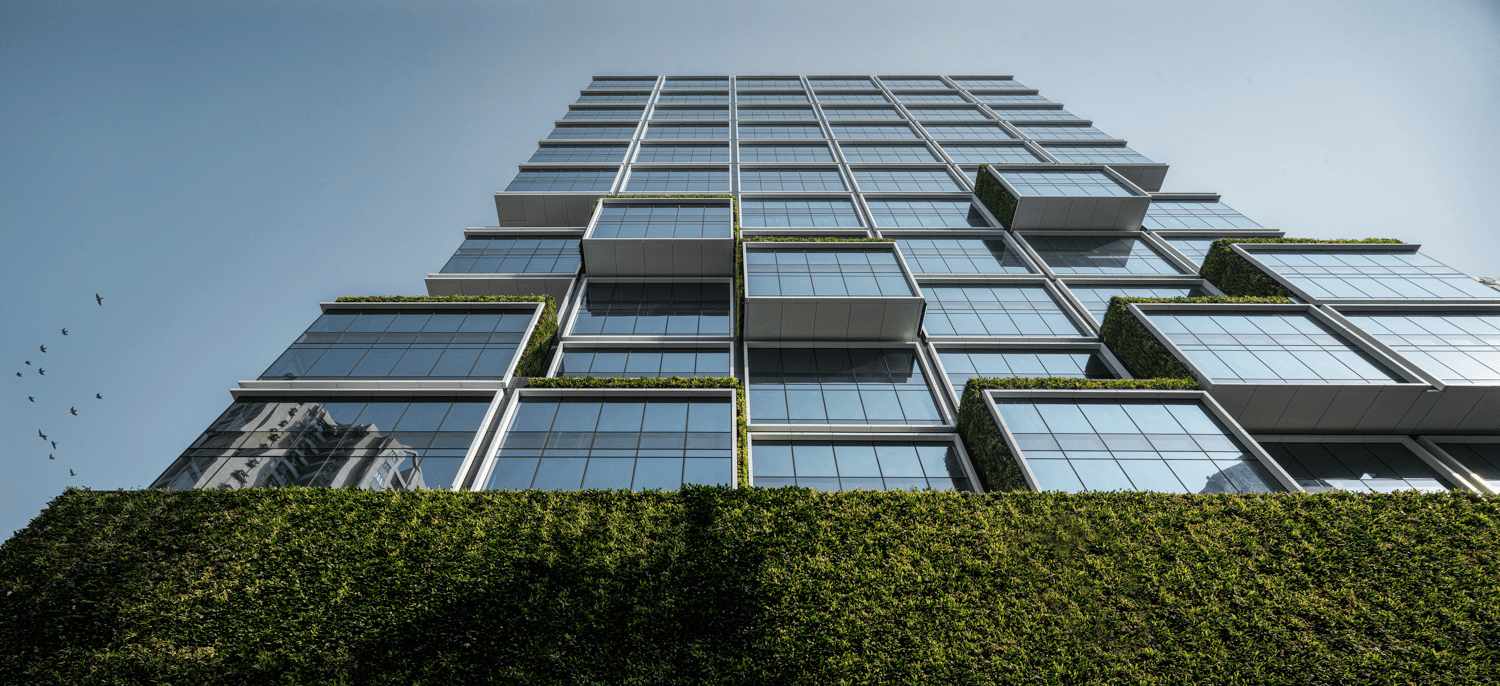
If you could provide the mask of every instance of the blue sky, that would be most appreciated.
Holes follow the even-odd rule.
[[[1172,164],[1165,190],[1211,191],[1264,225],[1307,237],[1391,236],[1424,243],[1424,252],[1475,275],[1500,274],[1492,204],[1500,189],[1493,166],[1500,149],[1500,6],[1494,3],[1268,2],[1213,6],[1195,2],[1073,3],[854,3],[423,3],[183,2],[85,3],[0,2],[0,271],[5,315],[0,332],[0,431],[6,480],[0,481],[0,532],[20,528],[67,485],[108,489],[146,486],[227,404],[235,381],[257,376],[318,313],[317,303],[342,295],[423,293],[422,276],[441,267],[467,227],[495,224],[492,192],[504,187],[591,74],[1010,73],[1156,160]]]

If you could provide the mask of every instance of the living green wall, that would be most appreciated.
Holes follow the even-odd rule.
[[[374,302],[471,302],[475,303],[496,302],[545,302],[541,319],[537,323],[517,363],[514,375],[520,377],[543,376],[546,371],[550,354],[558,331],[558,315],[555,300],[546,294],[525,296],[347,296],[337,298],[336,302],[345,303]]]
[[[1001,223],[1005,228],[1009,228],[1013,222],[1017,199],[1011,194],[989,173],[987,164],[981,164],[979,170],[975,187],[975,194]]]
[[[1374,238],[1360,239],[1251,238],[1221,238],[1212,243],[1200,269],[1200,275],[1228,295],[1252,297],[1292,297],[1293,293],[1257,267],[1233,251],[1231,244],[1239,243],[1357,244],[1381,244],[1402,243],[1398,240]]]
[[[984,392],[993,389],[1113,390],[1132,389],[1175,390],[1194,390],[1199,387],[1190,379],[1109,379],[1105,380],[1066,378],[992,378],[974,377],[967,382],[961,395],[957,421],[959,433],[982,485],[987,492],[1008,492],[1029,490],[1016,459],[1001,436],[1001,431],[984,399]]]
[[[582,492],[396,493],[274,487],[233,491],[66,492],[0,549],[0,684],[427,684],[473,683],[766,684],[1486,684],[1500,682],[1500,502],[1473,495],[1441,493],[1228,495],[881,492],[819,493],[801,489],[688,488],[679,493]]]

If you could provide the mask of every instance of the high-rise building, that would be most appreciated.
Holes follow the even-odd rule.
[[[452,258],[426,277],[427,300],[323,302],[321,315],[258,379],[240,382],[232,405],[154,484],[163,488],[227,488],[293,484],[390,489],[675,488],[684,483],[855,489],[1151,490],[1176,492],[1500,490],[1500,294],[1400,242],[1290,242],[1207,193],[1162,192],[1167,167],[1008,76],[599,76],[587,84],[496,201],[499,225],[466,229]],[[969,378],[1130,379],[1132,371],[1194,382],[1132,389],[1022,383],[970,393],[991,426],[993,449],[975,447],[984,436],[960,435],[961,395]],[[524,377],[739,378],[735,387],[526,387]],[[749,439],[738,441],[742,401]],[[476,296],[548,296],[511,301]]]

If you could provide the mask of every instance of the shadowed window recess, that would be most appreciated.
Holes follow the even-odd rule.
[[[1264,442],[1262,446],[1292,477],[1305,490],[1312,493],[1340,490],[1358,492],[1389,492],[1401,490],[1415,490],[1423,492],[1440,492],[1454,488],[1440,474],[1402,444],[1396,443],[1322,443]]]

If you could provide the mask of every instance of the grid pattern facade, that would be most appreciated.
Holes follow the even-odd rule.
[[[509,194],[731,194],[732,204],[602,202],[591,238],[726,239],[735,224],[754,235],[895,238],[899,263],[870,263],[865,251],[782,250],[746,244],[745,289],[751,296],[913,298],[905,265],[925,302],[918,336],[893,343],[737,339],[738,294],[731,278],[591,278],[580,243],[583,224],[520,223],[474,232],[428,285],[464,282],[461,292],[506,295],[547,290],[560,301],[559,346],[546,373],[571,377],[736,377],[746,382],[753,486],[800,485],[824,490],[979,487],[955,428],[956,392],[972,376],[1110,378],[1116,373],[1095,328],[1109,295],[1198,295],[1185,266],[1148,235],[1153,231],[1193,262],[1221,232],[1263,227],[1209,195],[1152,199],[1141,227],[1059,235],[1044,225],[1020,235],[970,201],[979,164],[1149,164],[1150,160],[1009,76],[905,75],[598,77],[588,82],[504,191]],[[524,343],[512,331],[452,331],[445,342],[341,338],[296,341],[261,380],[306,390],[265,401],[268,421],[287,403],[317,404],[323,425],[355,422],[359,415],[316,391],[359,383],[365,405],[427,402],[365,379],[410,380],[489,396],[445,398],[475,425],[465,429],[409,429],[382,419],[361,439],[396,453],[334,455],[352,438],[332,429],[285,460],[268,439],[257,454],[194,454],[223,445],[197,444],[162,477],[174,485],[318,484],[384,488],[677,488],[679,484],[734,482],[733,401],[651,389],[615,394],[504,389],[473,365],[465,375],[443,373],[463,355],[505,354],[507,365]],[[1036,488],[1201,492],[1434,487],[1411,464],[1372,448],[1364,459],[1335,444],[1288,447],[1265,464],[1201,401],[1008,398],[992,396]],[[1212,380],[1272,384],[1373,384],[1400,392],[1396,369],[1351,343],[1353,338],[1305,315],[1173,311],[1150,317]],[[1343,250],[1333,257],[1250,249],[1278,273],[1323,298],[1495,298],[1493,292],[1422,256]],[[1356,325],[1445,382],[1500,384],[1500,326],[1493,315],[1416,315],[1407,312],[1344,313]],[[1027,199],[1075,198],[1104,204],[1132,192],[1101,171],[1004,171]],[[1443,444],[1470,472],[1500,475],[1494,443]],[[482,453],[465,453],[487,415],[493,438]],[[385,377],[359,375],[366,361],[397,355]],[[416,377],[397,372],[406,356],[437,358]],[[360,335],[426,336],[437,332],[389,329]],[[881,440],[849,436],[863,426],[880,426]],[[864,264],[843,263],[837,255],[866,255]],[[1158,173],[1121,166],[1120,175]]]

